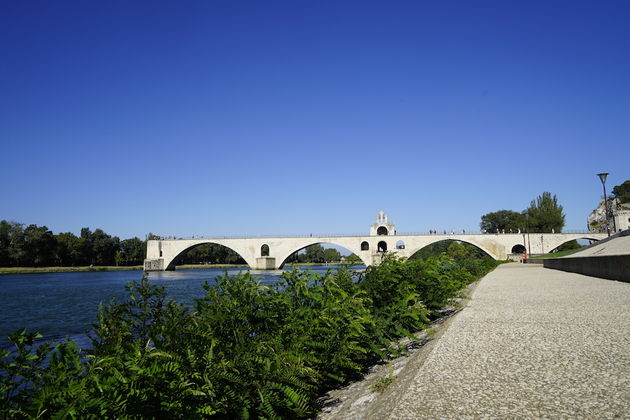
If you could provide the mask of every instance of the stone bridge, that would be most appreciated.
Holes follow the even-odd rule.
[[[397,234],[394,225],[388,222],[385,214],[380,211],[376,223],[372,225],[369,236],[329,236],[283,237],[229,238],[210,238],[151,240],[147,241],[147,257],[143,267],[148,271],[173,270],[180,257],[193,247],[208,243],[222,245],[238,253],[252,269],[281,269],[289,257],[294,253],[314,244],[327,244],[342,247],[357,255],[366,266],[380,263],[384,252],[393,252],[402,257],[410,257],[424,247],[443,240],[451,240],[469,243],[479,248],[495,259],[504,260],[512,254],[527,252],[531,254],[548,253],[566,242],[577,239],[600,240],[608,236],[604,233],[587,232],[577,233],[534,233],[436,234]]]

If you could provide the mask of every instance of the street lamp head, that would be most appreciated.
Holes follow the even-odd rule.
[[[602,184],[606,184],[605,183],[607,176],[610,173],[598,173],[597,175],[600,179],[602,183]]]

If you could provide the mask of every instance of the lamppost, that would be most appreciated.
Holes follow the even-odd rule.
[[[608,175],[608,173],[599,173],[597,175],[602,183],[604,195],[605,215],[606,223],[606,227],[608,235],[609,237],[611,234],[609,220],[609,209],[606,191],[605,184],[606,179]],[[613,218],[613,222],[614,224],[614,220]]]
[[[528,221],[529,214],[528,212],[525,214],[526,218],[526,222],[527,240],[527,247],[528,255],[530,258],[532,253],[531,249],[530,236],[529,232]]]

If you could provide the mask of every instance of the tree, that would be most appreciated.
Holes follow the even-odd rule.
[[[0,223],[0,267],[5,267],[10,265],[9,253],[10,243],[10,237],[11,227],[10,223],[5,220],[1,220]]]
[[[122,240],[118,251],[116,254],[116,263],[123,266],[136,265],[142,265],[146,252],[146,243],[135,236],[134,238]]]
[[[340,253],[337,249],[332,248],[328,248],[324,250],[323,255],[324,261],[327,263],[335,262],[339,262],[341,258],[341,254]]]
[[[92,246],[92,231],[87,227],[81,228],[78,246],[78,256],[79,258],[77,264],[82,266],[94,264],[95,262]]]
[[[572,240],[560,245],[557,249],[557,251],[570,250],[582,248],[583,246],[578,243],[577,240]]]
[[[409,259],[426,259],[432,256],[437,256],[447,252],[448,247],[451,241],[449,240],[443,240],[441,241],[435,242],[424,247],[419,250],[412,255]]]
[[[244,264],[245,262],[239,254],[229,248],[222,245],[212,243],[208,243],[197,246],[190,250],[182,257],[181,262],[183,264]]]
[[[465,258],[468,254],[467,249],[463,244],[456,241],[452,241],[449,245],[447,249],[447,255],[448,255],[456,260],[459,260]]]
[[[38,227],[37,225],[31,224],[24,231],[24,248],[26,261],[35,266],[49,266],[55,263],[54,259],[56,248],[56,242],[53,234],[46,226]]]
[[[313,263],[320,263],[324,262],[324,248],[318,244],[314,244],[306,247],[305,252],[305,261]]]
[[[355,254],[353,253],[345,257],[344,262],[345,264],[352,265],[356,265],[363,264],[363,261]]]
[[[422,248],[412,255],[409,259],[421,259],[425,260],[430,257],[438,256],[442,254],[446,254],[455,259],[473,258],[480,259],[484,259],[493,258],[479,248],[471,244],[464,242],[460,242],[452,240],[442,240],[428,245]]]
[[[630,202],[630,180],[627,180],[622,184],[615,186],[612,191],[614,196],[618,199],[619,203],[626,203]]]
[[[526,211],[529,217],[528,225],[530,231],[543,233],[555,231],[560,233],[565,223],[565,216],[562,206],[558,204],[557,197],[549,192],[543,192],[536,200],[532,200],[529,207]]]
[[[504,231],[508,232],[512,229],[513,233],[524,229],[525,223],[524,215],[520,213],[510,210],[501,210],[489,213],[482,216],[480,226],[483,231],[492,233],[496,233]]]
[[[80,240],[77,236],[70,232],[66,232],[55,235],[57,246],[56,261],[59,266],[73,266],[81,264],[82,254],[81,256]]]
[[[26,248],[24,230],[23,224],[15,222],[9,222],[9,245],[8,254],[10,265],[17,266],[26,266],[31,265],[26,256]]]

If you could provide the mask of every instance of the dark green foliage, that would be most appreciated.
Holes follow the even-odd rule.
[[[325,261],[324,252],[324,248],[318,244],[307,246],[304,253],[305,258],[304,262],[322,263]]]
[[[303,249],[292,254],[286,259],[286,263],[333,263],[340,262],[341,258],[340,252],[334,248],[325,248],[319,244],[314,244],[303,248]],[[352,254],[350,260],[344,262],[347,264],[362,264],[362,262],[358,256]]]
[[[565,222],[565,216],[563,212],[563,206],[558,204],[557,197],[549,192],[543,192],[536,200],[532,200],[530,206],[526,211],[529,217],[529,232],[561,232]]]
[[[120,245],[118,250],[116,253],[116,265],[130,266],[135,265],[142,265],[146,254],[146,242],[135,237],[133,238],[127,239],[120,241]]]
[[[83,352],[73,341],[33,346],[38,335],[21,330],[9,337],[16,350],[0,352],[0,418],[56,417],[89,418],[303,418],[313,416],[317,410],[316,398],[327,389],[335,387],[364,372],[369,363],[403,351],[392,343],[424,327],[430,315],[458,295],[461,288],[493,268],[495,263],[470,259],[465,247],[454,246],[451,250],[455,258],[446,255],[410,261],[387,256],[380,266],[369,267],[357,282],[354,273],[344,269],[320,275],[296,270],[285,273],[278,285],[263,285],[249,273],[218,278],[216,286],[205,285],[206,295],[189,308],[167,299],[164,288],[154,286],[145,278],[128,286],[129,300],[101,307],[91,335],[92,349]]]
[[[356,254],[352,253],[344,258],[344,264],[351,265],[359,265],[363,264],[363,262]]]
[[[493,259],[489,255],[479,248],[471,244],[461,241],[450,240],[446,240],[438,241],[424,247],[412,255],[409,259],[425,259],[438,256],[442,254],[447,254],[453,258],[460,259],[464,258],[473,259]]]
[[[628,180],[623,183],[614,187],[612,191],[614,196],[618,199],[620,203],[626,203],[630,202],[630,180]]]
[[[489,213],[482,216],[480,226],[483,231],[490,233],[509,232],[516,232],[520,230],[524,230],[525,224],[525,219],[523,214],[510,210],[501,210]]]
[[[428,245],[422,248],[413,254],[410,258],[410,260],[421,259],[426,259],[430,257],[439,255],[446,252],[452,240],[442,240]]]
[[[329,263],[335,262],[339,262],[341,258],[341,254],[340,253],[337,249],[333,248],[326,248],[328,249],[324,249],[324,253],[323,258],[324,258],[324,262]]]
[[[560,233],[565,223],[565,215],[563,211],[563,206],[559,205],[557,197],[549,192],[545,192],[530,202],[529,208],[520,213],[509,210],[502,210],[486,214],[482,216],[480,225],[481,229],[489,233],[504,233],[523,231],[546,233],[554,231]]]
[[[208,243],[197,246],[187,251],[186,254],[181,257],[181,264],[213,264],[217,263],[230,264],[245,264],[245,260],[236,252],[222,245]]]
[[[573,240],[565,243],[559,246],[556,250],[556,251],[560,251],[578,249],[584,247],[578,243],[577,240]]]
[[[126,266],[142,264],[146,253],[146,242],[136,238],[127,239],[122,241],[117,237],[110,236],[101,229],[97,229],[93,232],[88,228],[82,228],[79,238],[71,232],[60,233],[55,235],[45,226],[30,225],[25,228],[23,224],[1,220],[0,225],[0,267],[20,266],[24,267],[59,266],[84,266],[91,265],[108,266],[119,265]]]

